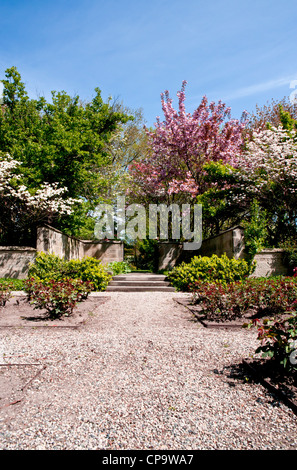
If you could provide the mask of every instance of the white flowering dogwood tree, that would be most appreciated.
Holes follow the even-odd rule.
[[[233,160],[232,164],[212,161],[203,167],[210,187],[196,200],[203,205],[203,222],[212,230],[208,235],[214,235],[225,229],[238,224],[249,221],[255,204],[267,219],[268,245],[277,246],[288,238],[293,238],[297,236],[297,134],[293,126],[290,130],[281,126],[255,130],[246,142],[245,147]]]
[[[14,237],[14,233],[20,241],[23,235],[29,228],[34,229],[38,223],[51,223],[55,218],[71,214],[74,204],[79,203],[78,199],[64,197],[67,192],[67,188],[61,188],[56,184],[43,183],[38,189],[30,190],[21,182],[23,176],[17,171],[22,164],[7,154],[0,157],[0,205],[1,209],[0,216],[0,238],[2,233],[11,233],[11,244],[15,242]]]
[[[268,215],[270,234],[275,243],[282,241],[287,237],[296,235],[297,231],[297,132],[293,130],[289,131],[280,126],[254,132],[251,140],[246,151],[242,153],[236,164],[236,171],[237,179],[232,204],[237,203],[248,208],[252,201],[257,201],[260,206]]]

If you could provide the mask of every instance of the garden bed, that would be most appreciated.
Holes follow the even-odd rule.
[[[196,305],[192,303],[191,299],[179,298],[174,300],[178,303],[187,308],[204,327],[209,328],[242,328],[244,324],[250,321],[253,317],[253,312],[251,312],[242,317],[231,320],[222,319],[221,321],[216,321],[208,319],[205,314],[201,313],[201,307]]]
[[[290,372],[286,372],[275,364],[273,360],[269,359],[247,360],[246,359],[242,361],[244,366],[251,374],[254,379],[257,380],[271,392],[275,394],[279,398],[297,414],[297,371]]]
[[[71,327],[73,328],[81,326],[87,322],[95,313],[98,306],[107,301],[109,297],[100,294],[96,295],[90,295],[87,299],[82,302],[77,303],[71,315],[67,316],[63,316],[57,319],[53,319],[48,316],[46,310],[40,309],[34,309],[27,300],[27,295],[18,295],[14,296],[8,301],[4,307],[0,307],[0,328],[17,327]]]
[[[297,415],[297,371],[286,372],[271,359],[256,359],[252,360],[243,358],[242,363],[245,369],[249,372],[253,379],[260,382],[264,387],[275,395],[294,411]],[[232,320],[212,321],[207,319],[201,312],[201,307],[193,304],[190,299],[179,298],[175,301],[188,309],[203,326],[207,328],[242,329],[244,324],[250,321],[254,316],[252,311],[243,317]]]

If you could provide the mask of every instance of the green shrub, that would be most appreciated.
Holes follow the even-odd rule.
[[[57,281],[64,279],[79,279],[83,281],[92,281],[93,289],[99,291],[104,291],[111,279],[111,275],[109,274],[107,269],[100,260],[90,257],[86,257],[80,260],[71,260],[67,261],[55,255],[40,252],[37,255],[34,263],[30,265],[28,276],[37,279],[44,280],[49,279]]]
[[[282,244],[281,248],[285,249],[284,250],[284,261],[287,266],[288,266],[290,276],[291,275],[295,275],[297,266],[297,242],[294,240],[289,240]]]
[[[189,291],[196,281],[202,280],[213,281],[217,280],[226,283],[238,281],[247,278],[255,266],[249,265],[245,260],[241,259],[229,258],[225,254],[220,257],[213,255],[210,257],[196,256],[188,263],[184,262],[177,266],[168,274],[168,278],[172,284],[177,290],[184,291]]]
[[[66,263],[65,276],[74,279],[80,279],[83,281],[88,281],[92,282],[94,291],[104,291],[112,277],[108,272],[107,268],[102,264],[100,260],[90,257],[86,257],[80,260],[71,260]]]
[[[32,277],[41,279],[45,279],[49,278],[55,280],[63,278],[66,267],[66,261],[58,256],[57,255],[40,252],[38,252],[34,262],[35,263],[31,263],[29,269],[28,274],[28,278]]]
[[[11,290],[18,291],[23,290],[24,286],[24,281],[23,279],[7,278],[0,278],[0,286],[3,282],[5,284],[7,283],[11,285]]]
[[[159,253],[158,248],[158,241],[153,239],[144,239],[142,240],[138,240],[136,244],[136,250],[137,254],[135,259],[137,269],[150,271],[153,272],[157,272],[158,266]]]
[[[132,270],[129,263],[124,261],[119,262],[115,261],[107,264],[107,269],[112,272],[113,275],[116,275],[124,273],[128,273],[132,271]]]
[[[268,232],[267,226],[268,226],[267,218],[267,214],[265,210],[261,209],[257,201],[254,201],[251,207],[251,215],[249,221],[243,221],[242,224],[244,228],[244,237],[246,257],[248,262],[252,262],[256,254],[261,251],[267,246]]]

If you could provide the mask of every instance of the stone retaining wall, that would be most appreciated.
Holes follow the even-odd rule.
[[[57,255],[68,260],[73,259],[81,259],[85,257],[93,257],[101,260],[104,265],[113,261],[123,261],[124,257],[124,249],[123,242],[119,241],[88,241],[80,240],[74,237],[70,237],[48,225],[37,229],[37,241],[36,248],[12,246],[0,246],[0,278],[10,278],[23,279],[27,277],[29,264],[34,261],[38,251]]]
[[[26,278],[30,262],[34,261],[37,251],[55,254],[66,259],[81,259],[87,256],[99,259],[105,264],[114,261],[124,261],[124,245],[122,241],[98,241],[80,240],[74,237],[70,237],[49,226],[38,228],[36,248],[26,247],[0,247],[0,278]],[[194,251],[184,251],[181,242],[159,242],[159,270],[168,270],[183,261],[189,262],[192,257],[197,255],[208,256],[215,254],[219,256],[225,253],[230,257],[244,258],[243,231],[241,227],[236,227],[217,236],[203,241],[201,249]],[[255,257],[257,265],[252,277],[265,277],[275,275],[285,275],[289,272],[283,260],[283,249],[268,249],[258,253]]]
[[[34,262],[37,249],[29,247],[7,246],[0,246],[0,278],[6,278],[23,279],[27,277],[30,262]]]
[[[55,228],[48,226],[38,227],[37,234],[37,251],[45,252],[57,255],[68,260],[71,259],[81,259],[87,256],[99,259],[105,264],[114,261],[123,261],[124,257],[124,246],[122,241],[110,240],[112,241],[97,241],[81,240],[74,237],[67,236]]]
[[[245,257],[244,246],[244,230],[239,226],[222,233],[218,236],[203,240],[201,248],[195,251],[184,251],[181,243],[159,242],[159,270],[169,270],[183,261],[190,262],[191,258],[198,255],[205,256],[211,256],[214,254],[221,257],[225,252],[228,257],[237,259]],[[288,269],[283,259],[284,251],[281,249],[266,249],[259,253],[255,256],[256,268],[251,277],[263,277],[284,275],[288,275]]]
[[[235,257],[236,259],[244,257],[244,232],[241,226],[237,226],[218,235],[204,240],[203,239],[201,247],[199,250],[187,251],[183,250],[183,246],[181,243],[167,242],[159,242],[159,270],[168,269],[172,268],[177,264],[183,261],[188,262],[195,256],[201,255],[202,256],[211,256],[215,253],[218,257],[225,253],[230,258]]]
[[[256,253],[254,260],[257,262],[255,271],[251,277],[263,277],[284,275],[288,275],[288,269],[283,260],[284,250],[280,249],[266,249],[257,254]]]

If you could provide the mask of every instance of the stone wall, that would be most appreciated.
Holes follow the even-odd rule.
[[[42,252],[47,253],[54,254],[60,257],[68,260],[73,259],[78,259],[83,256],[82,244],[80,240],[74,237],[70,237],[64,234],[58,230],[53,228],[49,226],[42,226],[37,229],[37,239],[36,248],[38,252]]]
[[[183,261],[190,262],[191,258],[198,255],[205,256],[211,256],[214,254],[221,257],[225,252],[228,257],[237,259],[245,257],[244,246],[244,230],[239,226],[221,233],[220,235],[203,240],[201,248],[196,251],[183,251],[181,243],[159,242],[159,270],[169,270]],[[254,259],[256,262],[256,268],[251,277],[263,277],[284,275],[288,275],[288,269],[283,259],[284,253],[283,249],[266,249],[256,255]]]
[[[158,245],[159,256],[158,265],[158,270],[169,270],[175,266],[182,258],[183,250],[183,246],[181,243],[167,242],[160,242]]]
[[[256,268],[254,272],[251,277],[263,277],[284,275],[288,275],[288,269],[283,260],[284,252],[282,249],[266,249],[257,254],[256,254],[254,259],[256,262]]]
[[[215,253],[218,257],[225,253],[230,258],[235,257],[236,259],[244,257],[244,232],[241,226],[237,226],[226,231],[216,236],[203,240],[200,250],[187,251],[183,250],[183,246],[182,243],[166,242],[159,242],[159,270],[165,270],[173,268],[177,264],[183,261],[188,262],[195,256],[201,255],[202,256],[211,256]]]
[[[96,241],[82,240],[68,236],[50,226],[38,227],[37,234],[37,251],[45,252],[57,255],[68,260],[71,259],[81,259],[85,257],[93,257],[101,260],[103,264],[115,261],[123,261],[124,257],[124,249],[123,242],[114,240],[108,241]]]
[[[36,254],[36,249],[30,247],[0,246],[0,278],[6,278],[23,279],[27,277],[30,262],[34,262]]]
[[[87,256],[99,259],[105,264],[114,261],[124,261],[124,246],[122,241],[98,241],[80,240],[74,237],[70,237],[49,226],[38,228],[36,248],[7,246],[0,247],[0,278],[26,278],[30,262],[34,262],[37,251],[55,254],[66,259],[81,259]],[[204,240],[200,249],[195,251],[184,251],[182,242],[159,242],[159,270],[168,270],[183,261],[189,262],[192,257],[197,255],[208,256],[215,254],[219,256],[226,253],[228,257],[244,258],[244,246],[243,231],[241,227],[235,227],[217,236]],[[283,261],[283,249],[272,249],[263,251],[255,256],[256,268],[252,277],[265,277],[275,275],[285,275],[289,272]]]
[[[211,237],[202,241],[202,245],[200,250],[198,250],[198,254],[204,256],[210,256],[214,254],[218,256],[225,254],[230,258],[234,258],[236,259],[244,257],[244,231],[242,227],[238,226],[223,232],[216,236]]]

